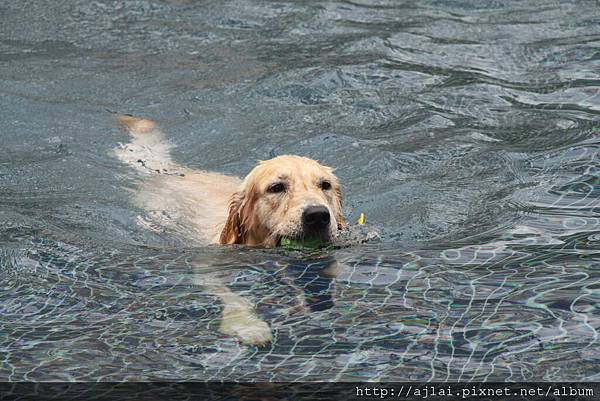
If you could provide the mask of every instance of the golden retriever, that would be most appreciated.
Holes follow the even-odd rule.
[[[282,238],[301,239],[317,239],[327,243],[334,241],[346,224],[343,214],[340,184],[330,168],[306,157],[286,155],[260,162],[243,180],[218,173],[193,170],[176,164],[170,156],[171,144],[166,141],[154,122],[130,116],[117,116],[118,123],[131,134],[132,141],[115,149],[118,158],[146,175],[146,179],[138,186],[133,195],[135,203],[146,211],[146,216],[138,218],[141,224],[155,231],[170,231],[198,243],[240,244],[265,247],[278,247]],[[271,342],[270,328],[255,315],[251,304],[217,281],[212,282],[202,279],[201,285],[220,298],[224,306],[220,329],[223,333],[240,337],[244,343],[259,345]]]

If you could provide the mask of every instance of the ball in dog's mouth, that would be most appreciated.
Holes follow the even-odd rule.
[[[280,246],[287,249],[296,250],[312,250],[322,248],[330,244],[328,242],[320,239],[296,239],[285,237],[280,238]]]

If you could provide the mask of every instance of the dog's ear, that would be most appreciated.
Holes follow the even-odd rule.
[[[244,198],[243,194],[241,192],[237,192],[232,195],[230,200],[228,216],[220,235],[219,244],[238,244],[243,243],[243,237],[244,233],[241,216],[241,208]]]
[[[345,230],[347,227],[347,223],[345,218],[343,214],[343,201],[342,196],[341,189],[338,185],[335,189],[335,190],[337,205],[335,216],[338,226],[339,231],[340,230]]]
[[[255,234],[259,225],[256,214],[254,212],[254,207],[257,197],[253,186],[251,186],[233,194],[230,201],[228,217],[221,233],[219,241],[220,244],[246,244],[248,238]]]

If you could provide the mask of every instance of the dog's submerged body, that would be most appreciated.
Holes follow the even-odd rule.
[[[152,121],[126,116],[119,116],[117,120],[132,136],[131,142],[121,146],[115,150],[119,159],[146,175],[146,179],[139,185],[133,196],[134,203],[145,210],[149,217],[140,220],[146,227],[156,231],[169,230],[174,231],[190,242],[200,244],[217,243],[228,214],[227,206],[231,196],[243,182],[238,178],[211,172],[201,172],[178,165],[171,159],[170,152],[172,146],[168,143]]]
[[[171,146],[152,121],[128,116],[119,116],[116,121],[132,135],[132,141],[115,149],[118,158],[148,176],[138,187],[133,196],[136,205],[144,209],[149,217],[140,218],[140,222],[151,230],[171,230],[196,243],[241,244],[268,247],[278,246],[282,238],[299,239],[317,239],[323,242],[332,242],[346,225],[342,210],[341,187],[331,169],[305,157],[287,155],[260,162],[243,180],[222,174],[189,169],[175,163],[170,156]],[[270,327],[257,317],[251,304],[220,283],[204,281],[200,283],[223,302],[224,308],[220,329],[223,333],[240,337],[244,343],[260,345],[271,341]]]

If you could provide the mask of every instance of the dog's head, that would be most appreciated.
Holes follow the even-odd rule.
[[[330,243],[346,225],[342,210],[342,197],[339,183],[331,168],[324,166],[313,160],[305,157],[285,155],[261,162],[251,171],[243,181],[241,189],[232,196],[227,220],[220,236],[220,244],[242,244],[272,247],[279,245],[281,238],[300,239],[316,239]]]

